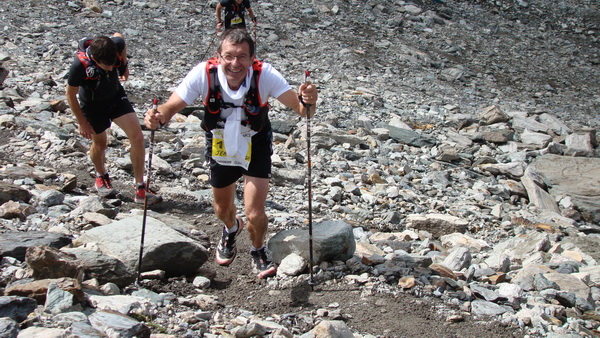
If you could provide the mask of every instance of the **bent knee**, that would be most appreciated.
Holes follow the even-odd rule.
[[[266,214],[263,209],[263,211],[247,211],[246,213],[246,217],[250,223],[255,224],[265,224],[267,220],[267,218]]]
[[[145,145],[144,143],[145,141],[143,133],[142,133],[141,130],[134,132],[129,135],[128,138],[133,148],[134,147],[144,147]]]

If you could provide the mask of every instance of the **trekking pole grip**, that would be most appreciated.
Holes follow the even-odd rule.
[[[312,105],[304,102],[301,95],[299,95],[300,102],[303,104],[306,109],[306,118],[309,119],[310,119],[310,109]],[[311,78],[311,74],[309,70],[307,69],[305,72],[305,78],[304,83],[307,84],[311,84],[312,82]]]

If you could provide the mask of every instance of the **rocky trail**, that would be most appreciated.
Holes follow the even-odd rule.
[[[89,142],[78,135],[76,120],[65,103],[66,78],[79,38],[122,32],[127,42],[131,76],[124,86],[140,120],[155,96],[163,101],[192,67],[214,53],[216,1],[114,1],[3,0],[0,9],[0,65],[7,76],[0,84],[0,337],[423,337],[531,337],[600,336],[600,165],[597,130],[600,125],[600,9],[594,0],[525,1],[521,0],[426,1],[417,0],[251,1],[259,25],[250,27],[257,41],[257,57],[274,65],[296,88],[309,68],[320,92],[317,114],[311,122],[311,147],[316,287],[308,286],[306,169],[306,123],[272,100],[271,118],[275,133],[272,186],[267,203],[270,230],[268,246],[280,268],[276,277],[258,281],[250,266],[248,235],[240,236],[238,258],[229,268],[214,263],[214,249],[222,229],[213,214],[204,156],[201,103],[186,108],[155,135],[152,184],[166,200],[149,208],[141,282],[136,284],[142,217],[142,205],[134,204],[128,142],[122,130],[113,125],[109,136],[108,166],[120,198],[100,199],[93,188],[92,166],[87,154]]]

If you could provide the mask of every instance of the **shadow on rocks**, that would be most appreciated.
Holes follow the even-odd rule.
[[[290,306],[298,307],[299,306],[308,306],[312,305],[309,300],[310,294],[313,291],[310,285],[306,284],[301,284],[292,288],[290,295]]]

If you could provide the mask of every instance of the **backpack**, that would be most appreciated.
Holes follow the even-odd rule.
[[[257,131],[267,130],[271,127],[268,118],[268,112],[270,107],[267,101],[262,105],[258,85],[262,69],[262,62],[258,60],[254,60],[252,65],[253,73],[250,83],[250,87],[246,94],[243,106],[238,106],[224,101],[221,94],[221,87],[217,76],[219,63],[216,58],[212,58],[206,61],[206,68],[209,90],[204,102],[205,112],[202,125],[206,132],[216,128],[218,122],[223,121],[220,115],[221,109],[226,108],[243,108],[246,113],[246,120],[242,121],[242,125],[249,125],[252,130]]]
[[[92,38],[84,38],[79,41],[78,48],[76,55],[85,68],[85,72],[86,76],[83,80],[95,80],[99,78],[99,75],[97,71],[94,63],[89,57],[87,53],[89,46],[93,40]]]
[[[88,55],[87,51],[91,43],[95,39],[86,37],[81,39],[78,44],[78,49],[76,55],[85,68],[85,72],[86,76],[83,80],[97,80],[100,75],[97,68],[95,63]],[[117,53],[117,58],[118,64],[114,65],[120,72],[123,65],[123,61],[120,53]]]

